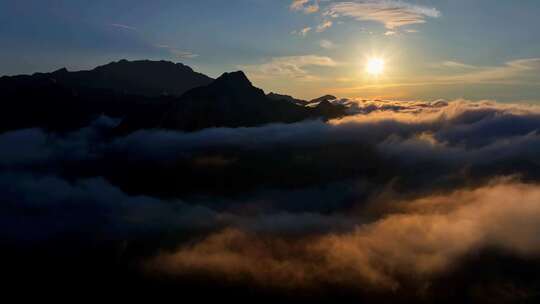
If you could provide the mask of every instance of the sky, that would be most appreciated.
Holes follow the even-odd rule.
[[[463,98],[473,100],[489,99],[504,102],[535,102],[540,100],[540,12],[539,0],[351,0],[347,1],[327,0],[153,0],[97,0],[93,1],[71,0],[0,0],[0,75],[10,75],[52,71],[62,67],[72,70],[89,69],[108,62],[123,59],[149,59],[182,62],[207,75],[217,77],[225,71],[244,70],[254,84],[262,89],[308,99],[327,94],[343,97],[412,100],[427,100]],[[366,66],[371,58],[381,58],[385,64],[384,71],[377,76],[366,73]]]

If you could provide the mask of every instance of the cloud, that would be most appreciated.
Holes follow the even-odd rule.
[[[0,191],[3,195],[2,215],[0,215],[1,236],[4,241],[13,241],[33,243],[73,236],[83,237],[88,231],[92,231],[96,240],[117,240],[159,235],[164,230],[175,229],[179,231],[183,229],[202,229],[216,224],[215,214],[211,210],[198,206],[191,206],[180,201],[168,202],[146,196],[132,196],[128,195],[102,178],[87,178],[72,182],[55,175],[4,171],[0,175]]]
[[[334,16],[344,16],[353,18],[362,21],[373,21],[381,23],[389,30],[394,30],[400,27],[415,24],[421,24],[426,22],[426,18],[436,18],[440,16],[440,12],[436,9],[423,6],[410,4],[402,1],[384,0],[385,1],[368,0],[363,1],[347,2],[342,1],[331,4],[325,12],[325,15]]]
[[[269,62],[258,65],[254,65],[242,66],[242,68],[246,70],[247,73],[256,78],[279,77],[295,78],[302,80],[311,80],[317,78],[306,69],[313,66],[326,67],[334,67],[339,64],[330,57],[328,57],[313,55],[303,55],[301,56],[289,56],[272,58]]]
[[[135,31],[138,29],[135,27],[123,24],[116,23],[112,23],[114,24],[111,24],[111,26],[122,29]]]
[[[324,40],[320,40],[319,43],[320,47],[324,48],[325,49],[332,49],[337,47],[337,45],[333,42],[329,40],[323,39]]]
[[[460,83],[480,83],[503,84],[511,84],[519,83],[523,81],[527,81],[527,79],[523,79],[528,73],[540,70],[540,58],[528,58],[526,59],[520,59],[507,62],[503,66],[483,67],[476,67],[475,71],[457,75],[439,77],[438,82]],[[457,65],[454,63],[449,63],[454,67]],[[472,66],[468,66],[468,68],[473,68]],[[460,67],[464,67],[462,64]]]
[[[199,55],[197,54],[191,53],[193,52],[183,50],[167,45],[160,44],[155,46],[162,49],[165,49],[172,55],[179,59],[191,59],[199,57]]]
[[[320,10],[319,9],[319,1],[317,0],[293,0],[293,1],[290,6],[290,10],[295,11],[302,11],[306,14],[310,14],[315,13]]]
[[[184,59],[190,59],[198,57],[199,55],[186,51],[175,50],[171,50],[171,53],[175,55],[177,58]]]
[[[296,35],[296,34],[301,36],[304,37],[313,29],[310,27],[306,27],[302,29],[297,31],[296,30],[291,32],[291,34]]]
[[[540,241],[537,236],[540,216],[540,186],[497,180],[490,185],[472,190],[460,190],[447,195],[432,195],[409,201],[395,202],[395,211],[372,223],[358,225],[352,232],[329,234],[316,237],[290,241],[275,235],[256,234],[249,231],[230,229],[214,234],[195,244],[183,246],[171,253],[163,253],[149,262],[150,269],[172,274],[212,274],[232,280],[249,279],[261,284],[280,287],[295,288],[321,284],[343,284],[361,288],[372,287],[395,290],[399,290],[405,280],[413,279],[428,282],[434,276],[455,267],[463,256],[486,247],[495,247],[524,256],[540,254]]]
[[[478,68],[476,66],[463,63],[455,61],[445,61],[441,63],[441,66],[446,67],[452,68],[469,69],[474,69]]]
[[[370,89],[380,89],[400,87],[418,87],[438,85],[455,85],[478,84],[525,85],[540,85],[540,80],[537,75],[540,68],[540,58],[527,58],[512,60],[497,66],[477,66],[465,64],[454,61],[447,61],[431,65],[431,67],[439,69],[443,68],[450,69],[448,74],[424,75],[416,75],[414,82],[407,79],[401,81],[363,85],[354,87],[333,89],[342,94],[349,94],[364,91]]]
[[[347,105],[350,116],[329,121],[314,120],[290,124],[272,124],[255,127],[211,128],[195,132],[144,130],[123,136],[110,137],[118,121],[101,117],[88,127],[74,132],[58,134],[36,129],[17,130],[0,134],[0,227],[2,243],[19,244],[27,253],[29,244],[44,244],[50,255],[70,256],[74,265],[98,265],[105,269],[110,266],[90,253],[79,259],[73,258],[74,240],[99,249],[113,247],[110,264],[133,265],[142,260],[151,278],[155,275],[176,288],[177,277],[190,283],[209,276],[209,282],[226,282],[233,286],[244,281],[269,290],[307,290],[309,294],[327,289],[351,292],[374,292],[381,297],[444,299],[464,285],[483,291],[488,282],[499,289],[505,286],[538,286],[534,280],[524,279],[522,269],[537,269],[540,245],[537,235],[540,221],[540,130],[540,106],[462,100],[448,101],[350,100],[337,98],[334,102]],[[326,57],[309,56],[279,57],[267,62],[286,69],[292,66],[331,66],[338,64]],[[513,68],[534,72],[535,60],[510,63]],[[17,266],[40,259],[32,252],[32,258],[15,259]],[[502,265],[517,273],[518,279],[501,270]],[[109,276],[106,270],[95,277]]]
[[[317,26],[317,30],[316,31],[320,33],[333,26],[333,22],[329,20],[324,21],[324,22]]]

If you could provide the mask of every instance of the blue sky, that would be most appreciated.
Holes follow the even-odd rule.
[[[71,70],[84,69],[118,59],[162,59],[185,63],[214,78],[223,72],[241,69],[246,71],[255,84],[268,91],[292,94],[305,99],[328,93],[346,97],[413,99],[461,98],[474,99],[495,99],[501,101],[535,101],[540,100],[540,11],[539,0],[350,0],[346,1],[326,0],[163,0],[146,1],[24,0],[12,1],[0,0],[0,74],[15,74],[54,70],[64,66]],[[364,67],[369,58],[384,58],[386,71],[377,77],[368,76]]]

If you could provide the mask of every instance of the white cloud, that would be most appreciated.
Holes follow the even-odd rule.
[[[336,47],[336,44],[329,40],[323,39],[324,40],[320,40],[319,45],[323,48],[327,49],[331,49]]]
[[[322,32],[329,28],[333,25],[333,22],[329,20],[324,21],[323,23],[318,26],[316,31],[318,32]]]
[[[192,53],[193,52],[183,50],[169,46],[169,45],[160,44],[155,46],[162,49],[165,49],[171,54],[180,59],[190,59],[198,57],[200,55],[196,54]]]
[[[475,68],[475,71],[458,75],[445,77],[441,79],[443,81],[469,83],[481,83],[504,84],[510,84],[523,83],[523,77],[526,77],[528,73],[533,71],[536,72],[540,71],[540,58],[530,58],[526,59],[521,59],[509,61],[502,66],[486,67],[471,67]]]
[[[190,59],[195,58],[199,56],[198,54],[195,54],[191,52],[186,51],[174,50],[174,49],[170,52],[178,58],[185,59]]]
[[[319,11],[319,1],[307,0],[293,0],[292,4],[290,6],[290,10],[295,11],[302,11],[306,14],[311,14],[316,12]]]
[[[392,30],[404,26],[414,24],[421,24],[426,22],[425,20],[427,17],[436,18],[440,16],[440,12],[436,9],[423,6],[410,4],[402,1],[388,0],[359,0],[357,1],[338,2],[330,5],[328,9],[324,14],[331,16],[344,16],[353,18],[362,21],[375,21],[384,24],[387,29]]]
[[[441,63],[442,68],[443,67],[453,68],[468,69],[473,69],[477,68],[476,66],[463,63],[455,61],[445,61]]]
[[[136,31],[138,29],[135,27],[123,24],[115,23],[112,24],[110,24],[111,26],[123,29],[128,30]]]
[[[299,35],[304,37],[313,29],[310,27],[306,27],[300,30],[295,30],[290,33],[294,35]]]
[[[311,55],[302,55],[300,56],[289,56],[272,58],[269,62],[258,65],[253,65],[241,66],[251,77],[256,78],[282,77],[299,79],[302,80],[315,80],[319,78],[310,73],[306,68],[315,66],[324,67],[334,67],[338,65],[332,58],[323,56]]]

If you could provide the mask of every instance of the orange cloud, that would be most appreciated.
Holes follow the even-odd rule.
[[[540,226],[540,186],[522,183],[508,179],[499,179],[481,188],[459,190],[447,195],[430,195],[412,200],[397,200],[387,203],[386,207],[392,211],[382,218],[370,223],[359,223],[352,232],[327,234],[311,237],[289,238],[234,229],[227,229],[212,235],[197,243],[180,247],[177,251],[161,254],[147,263],[148,270],[176,275],[197,273],[233,280],[249,280],[265,286],[288,288],[306,287],[322,283],[337,284],[365,288],[399,289],[403,278],[427,281],[433,276],[449,270],[457,264],[462,257],[476,250],[488,247],[495,247],[523,256],[537,256],[540,252],[540,240],[537,236]]]

